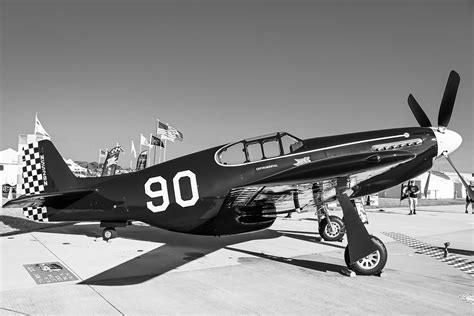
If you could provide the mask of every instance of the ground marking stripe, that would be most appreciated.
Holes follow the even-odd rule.
[[[404,244],[417,250],[417,252],[423,254],[428,255],[449,265],[474,277],[474,261],[470,261],[469,259],[453,254],[449,254],[449,247],[448,250],[448,256],[444,258],[444,250],[434,246],[424,243],[413,238],[400,233],[392,232],[383,232],[381,233],[395,240],[400,243]]]

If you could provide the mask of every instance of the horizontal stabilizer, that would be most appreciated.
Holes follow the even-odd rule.
[[[80,199],[96,191],[92,189],[88,189],[86,190],[80,190],[57,192],[43,193],[32,195],[24,195],[18,198],[11,200],[7,202],[2,206],[5,208],[10,208],[43,207],[52,206],[58,202],[63,203],[72,202]]]

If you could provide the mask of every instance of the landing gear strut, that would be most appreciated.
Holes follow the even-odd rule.
[[[359,215],[357,210],[346,193],[342,191],[344,185],[339,185],[339,191],[337,197],[343,211],[345,224],[347,232],[348,244],[346,248],[344,257],[347,266],[358,274],[365,275],[375,275],[380,273],[386,264],[387,258],[387,251],[382,241],[374,236],[369,235]]]

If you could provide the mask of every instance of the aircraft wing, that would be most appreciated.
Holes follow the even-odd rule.
[[[8,208],[17,208],[36,207],[51,206],[57,203],[66,203],[75,201],[80,199],[96,191],[88,188],[87,190],[78,190],[70,191],[54,192],[44,193],[32,195],[24,195],[18,198],[9,201],[4,204],[3,207]]]
[[[384,153],[358,155],[351,155],[307,163],[303,165],[296,166],[283,172],[276,174],[251,185],[232,189],[226,197],[224,206],[228,208],[235,207],[250,207],[260,204],[274,204],[281,209],[286,210],[294,208],[293,203],[286,203],[293,201],[293,192],[297,191],[301,207],[312,203],[313,196],[312,192],[313,184],[317,184],[320,190],[317,198],[325,202],[336,200],[336,189],[339,180],[343,179],[347,189],[352,189],[376,178],[380,174],[414,158],[414,154],[404,151],[392,151]],[[360,188],[356,191],[361,192]]]

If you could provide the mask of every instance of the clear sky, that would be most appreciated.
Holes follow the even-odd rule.
[[[464,138],[462,146],[452,157],[458,168],[465,172],[474,172],[473,134],[473,0],[347,1],[338,0],[316,1],[175,1],[1,0],[1,149],[17,147],[17,134],[33,133],[35,112],[63,156],[77,160],[96,161],[99,148],[110,148],[118,142],[127,150],[120,161],[123,166],[129,166],[131,139],[138,148],[140,132],[148,135],[153,131],[158,118],[184,132],[184,141],[168,145],[167,158],[172,158],[236,140],[277,131],[287,131],[301,138],[305,138],[395,127],[418,126],[406,103],[409,92],[414,94],[433,123],[437,122],[438,109],[449,72],[452,68],[460,73],[461,83],[449,128],[458,131]],[[451,171],[447,165],[442,170]]]

